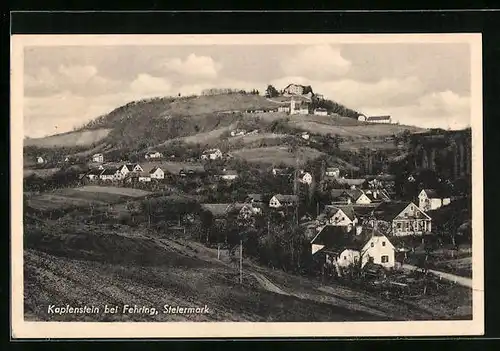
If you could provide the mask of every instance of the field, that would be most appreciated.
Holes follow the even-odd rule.
[[[26,199],[26,205],[32,208],[40,210],[50,210],[72,208],[83,207],[93,205],[103,205],[119,203],[132,199],[143,197],[149,194],[149,192],[137,189],[99,186],[84,186],[84,187],[60,189],[50,192],[31,196]]]
[[[56,173],[61,169],[59,168],[50,168],[46,169],[24,169],[23,172],[23,177],[25,178],[34,175],[41,178],[46,178],[50,177]]]
[[[99,129],[82,131],[65,133],[42,138],[24,139],[24,146],[31,146],[47,148],[62,147],[87,146],[93,145],[106,137],[112,129],[104,129]]]
[[[310,160],[315,159],[323,155],[324,154],[312,148],[302,147],[299,148],[296,154],[289,152],[288,147],[275,147],[267,147],[251,149],[245,148],[236,151],[232,154],[236,157],[242,158],[250,162],[270,164],[279,164],[281,163],[292,166],[296,165],[297,159],[300,165]]]
[[[354,152],[358,151],[363,148],[366,148],[376,150],[395,150],[399,148],[391,141],[386,141],[378,139],[379,140],[373,140],[358,138],[353,141],[344,141],[338,145],[340,149]]]

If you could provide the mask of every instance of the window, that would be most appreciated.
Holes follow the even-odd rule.
[[[388,263],[389,261],[389,257],[388,255],[384,255],[382,256],[381,257],[381,263]]]
[[[374,243],[372,241],[371,246],[372,247],[374,247]]]
[[[347,256],[344,256],[344,260],[347,260]]]
[[[384,241],[382,241],[382,246],[386,246],[386,242]]]

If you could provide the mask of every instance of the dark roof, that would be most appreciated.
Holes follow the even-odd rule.
[[[361,185],[365,183],[366,181],[367,180],[362,178],[360,179],[351,179],[343,178],[339,178],[336,180],[339,184],[356,185]]]
[[[138,164],[126,164],[125,166],[128,170],[128,171],[132,172],[134,169],[134,167]]]
[[[263,201],[263,196],[262,194],[258,194],[252,193],[254,194],[249,194],[247,195],[247,199],[250,199],[256,202],[260,202]]]
[[[330,172],[334,171],[333,172],[339,171],[341,170],[337,167],[328,167],[327,166],[326,171]]]
[[[387,120],[391,118],[389,115],[384,115],[386,116],[371,116],[366,119],[368,120]]]
[[[97,176],[101,174],[102,172],[103,174],[103,170],[97,169],[93,169],[91,170],[86,174],[89,175],[95,175]]]
[[[351,206],[340,206],[332,205],[328,205],[326,206],[325,207],[325,212],[326,210],[329,215],[331,215],[335,214],[338,210],[342,210],[351,221],[355,219],[356,215],[353,207]]]
[[[279,200],[277,201],[289,203],[295,202],[298,203],[299,201],[299,197],[296,195],[288,195],[276,194],[275,197]]]
[[[353,207],[352,205],[355,214],[359,217],[367,217],[372,215],[375,210],[376,210],[377,206],[367,206],[361,205],[363,206],[358,206],[354,205]]]
[[[149,172],[149,174],[152,174],[156,172],[156,170],[160,169],[161,171],[161,168],[157,166],[153,167]]]
[[[107,169],[106,169],[99,174],[101,175],[113,175],[119,170],[115,168],[109,168]]]
[[[405,201],[400,201],[398,202],[382,202],[374,211],[374,215],[378,220],[391,221],[407,207],[411,202]]]
[[[206,203],[205,204],[201,204],[201,208],[206,211],[210,212],[213,216],[217,217],[218,216],[223,216],[227,214],[232,207],[233,204],[229,203],[219,204],[221,203],[215,203],[210,204]]]
[[[357,200],[360,196],[364,194],[364,192],[358,189],[348,189],[350,190],[345,190],[345,193],[349,195],[353,200]]]
[[[427,194],[428,198],[440,198],[440,194],[441,195],[436,189],[421,189]]]
[[[370,240],[372,236],[382,236],[382,234],[376,231],[362,231],[360,234],[356,235],[356,229],[353,227],[349,233],[347,226],[338,226],[326,225],[316,236],[311,242],[311,244],[325,245],[323,250],[338,253],[342,252],[345,249],[349,249],[360,250]]]

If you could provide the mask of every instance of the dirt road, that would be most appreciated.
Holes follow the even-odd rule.
[[[472,279],[452,274],[434,270],[430,269],[428,271],[442,278],[447,280],[452,281],[460,285],[470,288],[472,288]],[[405,269],[412,270],[417,270],[421,268],[412,265],[406,264],[405,263],[402,267]]]

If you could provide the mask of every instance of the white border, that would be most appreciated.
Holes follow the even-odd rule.
[[[13,338],[160,338],[255,337],[286,337],[401,336],[484,335],[483,218],[482,113],[482,34],[463,34],[312,34],[208,35],[15,35],[11,37],[11,219],[12,226],[11,239],[12,268],[11,273],[11,334]],[[335,44],[362,43],[469,43],[471,50],[471,125],[472,129],[473,239],[473,321],[422,321],[400,322],[297,322],[290,323],[202,322],[161,322],[143,323],[121,322],[25,322],[23,315],[23,220],[22,192],[23,104],[23,52],[25,46],[56,46],[171,45],[307,45],[325,43]]]

